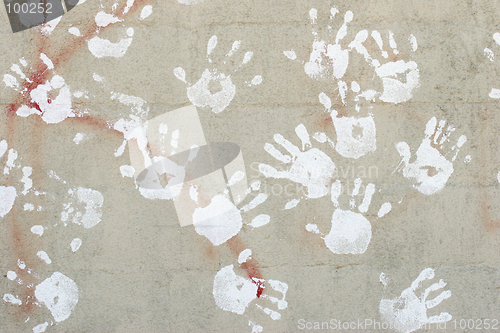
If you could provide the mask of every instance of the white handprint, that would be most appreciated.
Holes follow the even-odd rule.
[[[405,289],[400,296],[393,299],[382,299],[379,306],[379,310],[383,319],[392,325],[392,327],[402,333],[407,333],[415,331],[427,324],[436,323],[443,323],[451,320],[452,316],[448,312],[443,312],[438,315],[427,317],[427,310],[439,305],[443,300],[451,297],[451,291],[447,290],[442,292],[432,300],[427,300],[429,293],[444,288],[447,284],[442,280],[433,284],[422,292],[419,298],[415,293],[423,281],[433,279],[435,274],[433,268],[428,268],[423,270],[409,288]]]
[[[376,129],[374,120],[371,114],[365,117],[346,117],[337,117],[338,114],[336,110],[332,110],[332,103],[330,99],[324,92],[319,94],[319,100],[324,106],[327,112],[329,112],[336,131],[337,139],[335,150],[341,155],[347,158],[352,158],[356,159],[367,154],[368,153],[376,150]],[[316,137],[322,141],[325,140],[329,140],[324,133],[317,133]]]
[[[276,306],[277,310],[283,310],[287,308],[288,304],[285,298],[289,287],[286,283],[276,280],[269,280],[245,278],[236,274],[234,270],[234,265],[231,264],[222,268],[216,275],[214,279],[213,295],[216,305],[223,310],[242,315],[246,312],[248,307],[254,300],[259,299],[269,301]],[[280,320],[281,314],[277,311],[273,310],[265,305],[254,304],[256,308],[268,315],[273,320]],[[247,249],[240,254],[238,261],[240,265],[251,258],[251,250]],[[251,319],[248,324],[252,327],[252,332],[262,332],[262,326],[255,324]],[[280,298],[271,295],[270,292],[275,292],[282,295]],[[262,292],[269,289],[269,292],[264,293]]]
[[[388,52],[383,49],[383,40],[380,33],[375,30],[371,32],[371,36],[379,47],[382,59],[378,60],[373,58],[363,44],[368,39],[369,35],[368,30],[363,30],[357,33],[355,38],[349,45],[350,48],[354,49],[363,56],[367,62],[375,68],[375,73],[382,81],[383,91],[379,92],[372,90],[367,90],[360,93],[358,98],[363,97],[366,99],[374,101],[377,97],[381,101],[395,104],[405,102],[409,100],[413,97],[413,90],[419,86],[419,72],[417,63],[413,61],[397,60],[393,59],[400,53],[397,49],[397,45],[394,39],[394,35],[390,30],[388,34],[389,44],[392,50],[392,56],[390,57]],[[416,38],[410,34],[409,41],[413,52],[417,50],[418,46]],[[399,79],[400,74],[404,77]],[[388,61],[389,57],[393,61]]]
[[[42,303],[49,310],[53,318],[56,323],[61,322],[69,318],[77,303],[78,303],[79,293],[77,284],[71,279],[65,275],[59,272],[55,272],[50,276],[35,286],[34,281],[40,278],[38,274],[31,269],[26,267],[25,261],[18,260],[16,272],[10,269],[5,276],[10,280],[15,281],[17,286],[25,286],[24,297],[17,296],[11,293],[4,293],[3,300],[16,306],[27,307],[33,304],[41,307]],[[48,326],[54,324],[53,320],[49,320],[32,328],[32,331],[36,333],[44,332]],[[50,259],[46,256],[45,262],[50,263]]]
[[[335,165],[329,156],[317,148],[311,148],[311,143],[309,135],[304,125],[301,124],[296,127],[295,131],[302,143],[302,149],[310,148],[308,150],[302,151],[279,134],[274,134],[274,140],[289,152],[291,156],[283,154],[271,144],[266,143],[264,149],[275,158],[285,164],[291,163],[290,169],[283,171],[279,171],[270,165],[264,164],[259,164],[259,170],[265,176],[280,179],[284,178],[300,184],[307,187],[307,198],[319,198],[325,196],[329,191],[329,186],[335,173]]]
[[[244,223],[243,214],[252,210],[266,201],[268,197],[265,193],[260,193],[253,198],[249,203],[239,209],[228,197],[228,192],[223,195],[217,195],[210,199],[210,203],[204,207],[200,207],[196,208],[193,214],[193,224],[197,233],[205,237],[215,246],[222,244],[239,233]],[[253,228],[261,227],[269,223],[270,219],[269,215],[265,214],[260,214],[253,218],[250,223],[244,222],[248,225]],[[193,185],[190,190],[191,198],[198,204],[198,190]],[[247,191],[247,193],[259,190],[261,182],[255,181]]]
[[[16,114],[23,117],[27,117],[33,114],[38,114],[47,123],[58,123],[69,117],[75,117],[72,108],[72,98],[69,86],[65,82],[64,78],[54,73],[50,81],[46,80],[44,83],[36,85],[29,93],[27,97],[28,88],[22,86],[22,82],[27,81],[30,85],[34,82],[24,73],[32,69],[28,68],[23,71],[22,67],[26,68],[28,64],[22,57],[20,61],[21,66],[13,64],[10,69],[19,76],[20,80],[10,74],[5,74],[3,80],[6,85],[14,89],[28,98],[30,98],[30,103],[21,106],[16,112]],[[44,53],[40,53],[40,58],[46,67],[46,71],[55,69],[52,62]],[[57,96],[53,97],[56,91],[58,91]]]
[[[487,48],[484,49],[484,53],[489,59],[492,63],[495,59],[495,54],[491,49]],[[492,88],[490,94],[489,92],[489,97],[496,99],[500,99],[500,89],[494,88]],[[493,39],[497,45],[497,47],[500,46],[500,33],[498,32],[497,32],[493,34]]]
[[[363,181],[359,178],[354,181],[354,187],[349,204],[351,209],[347,210],[340,209],[338,199],[343,190],[339,180],[332,184],[331,191],[331,199],[335,207],[331,222],[332,226],[330,232],[326,236],[319,231],[316,224],[307,224],[306,229],[311,232],[321,234],[329,250],[336,254],[361,254],[365,252],[368,246],[372,236],[371,225],[367,218],[363,216],[368,210],[371,203],[372,197],[375,192],[375,185],[370,183],[366,186],[364,195],[362,201],[358,206],[359,213],[353,211],[356,207],[356,197],[359,193]],[[378,212],[378,218],[382,217],[390,211],[392,207],[390,203],[386,202],[380,208]]]
[[[312,78],[318,80],[337,80],[340,94],[344,104],[346,84],[342,79],[346,72],[349,61],[349,55],[350,47],[342,48],[340,43],[347,34],[347,24],[353,20],[353,12],[347,11],[344,16],[344,22],[337,32],[333,44],[328,43],[320,38],[316,27],[317,13],[316,9],[312,8],[309,12],[312,28],[312,32],[314,39],[312,46],[312,51],[308,62],[303,62],[306,74]],[[285,56],[292,60],[298,58],[294,50],[283,51]],[[335,6],[330,11],[330,20],[334,20],[339,11]],[[330,39],[333,40],[332,33],[332,27],[328,25],[329,34]]]
[[[88,40],[88,49],[96,58],[113,57],[118,58],[123,57],[132,43],[133,40],[134,30],[131,26],[125,29],[126,37],[121,38],[118,42],[112,42],[109,40],[96,36]],[[116,13],[117,6],[115,4],[112,9],[112,13],[107,13],[103,11],[98,12],[95,17],[95,22],[97,26],[97,32],[111,24],[123,21],[122,17],[129,12],[134,3],[134,0],[129,0],[122,13]],[[141,10],[140,20],[147,18],[152,12],[152,6],[149,5],[144,7],[142,11]],[[68,31],[76,36],[80,36],[79,28],[73,27]]]
[[[236,87],[231,78],[231,74],[227,74],[216,68],[211,69],[207,68],[203,71],[201,78],[193,85],[189,84],[186,80],[186,74],[184,68],[178,67],[174,69],[174,75],[180,80],[188,85],[187,91],[187,95],[189,99],[195,106],[209,108],[215,113],[222,112],[230,103],[233,99],[236,93]],[[212,36],[208,42],[207,49],[207,62],[212,63],[210,55],[217,45],[217,36]],[[241,46],[241,41],[235,41],[232,46],[232,49],[226,54],[226,58],[222,64],[226,64],[228,60]],[[240,67],[250,62],[253,56],[253,52],[245,52],[242,62],[233,72],[237,72]],[[262,77],[258,75],[251,80],[251,82],[247,82],[248,86],[259,85],[262,81]]]
[[[441,120],[438,125],[437,119],[433,116],[426,125],[425,136],[416,153],[416,158],[414,162],[410,163],[411,154],[409,145],[405,142],[400,142],[395,145],[402,158],[402,164],[404,164],[402,168],[404,177],[408,179],[414,179],[416,183],[414,186],[419,192],[428,195],[434,194],[443,189],[454,170],[452,163],[456,158],[460,149],[467,140],[466,135],[461,135],[455,144],[448,153],[443,155],[441,151],[445,143],[449,141],[449,137],[455,129],[451,124],[445,130],[446,120]],[[445,155],[455,152],[450,161]]]

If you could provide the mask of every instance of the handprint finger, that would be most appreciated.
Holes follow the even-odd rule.
[[[274,136],[274,140],[283,147],[294,157],[298,156],[301,152],[298,147],[297,147],[287,140],[280,134],[275,134]]]
[[[448,291],[443,291],[442,293],[432,300],[426,301],[425,304],[428,309],[432,308],[440,304],[443,300],[448,298],[451,297],[451,291],[447,290]]]
[[[303,124],[299,124],[295,129],[295,132],[300,139],[302,143],[302,150],[306,150],[304,149],[309,148],[312,146],[311,143],[309,135],[307,131],[307,130]]]
[[[287,175],[288,174],[282,171],[279,171],[273,167],[269,165],[265,164],[259,164],[259,171],[266,177],[273,177],[278,179],[281,178],[286,178]]]
[[[431,268],[426,268],[421,272],[417,278],[411,285],[411,288],[414,292],[420,285],[420,283],[426,280],[431,279],[433,278],[435,274],[433,269]]]
[[[440,323],[449,321],[453,318],[452,317],[449,313],[445,312],[442,312],[440,315],[432,316],[428,318],[428,322],[431,323]]]
[[[291,157],[283,154],[278,150],[272,144],[266,143],[264,147],[264,148],[268,153],[281,162],[286,164],[291,162]]]
[[[446,286],[446,284],[442,279],[437,283],[435,283],[426,289],[425,291],[422,299],[425,300],[426,300],[428,295],[430,292],[438,290]]]

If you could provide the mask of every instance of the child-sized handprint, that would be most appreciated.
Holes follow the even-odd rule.
[[[309,135],[304,125],[301,124],[296,127],[295,131],[302,143],[302,151],[296,146],[286,139],[280,134],[275,134],[274,139],[277,143],[287,150],[290,155],[284,155],[277,149],[272,144],[266,143],[264,149],[275,158],[279,161],[285,164],[291,164],[288,170],[283,171],[279,171],[275,168],[266,164],[259,164],[259,170],[264,176],[279,179],[288,179],[307,187],[307,198],[319,198],[328,194],[330,184],[334,175],[335,169],[335,165],[329,156],[317,148],[311,148],[311,143]]]
[[[306,229],[311,232],[321,234],[329,250],[336,254],[361,254],[365,252],[368,246],[372,236],[371,225],[367,218],[363,215],[367,212],[370,206],[373,194],[375,193],[375,185],[370,183],[366,186],[363,198],[360,204],[356,205],[356,198],[359,194],[363,181],[359,178],[354,181],[354,186],[349,203],[350,207],[347,211],[339,208],[339,197],[342,193],[342,186],[339,180],[332,184],[331,191],[331,199],[335,207],[331,222],[332,226],[330,232],[326,236],[319,231],[316,224],[307,224]],[[378,212],[378,218],[382,217],[392,209],[391,204],[387,202],[382,205]],[[357,205],[358,212],[354,211]]]
[[[178,67],[174,69],[174,73],[177,78],[188,85],[187,91],[187,95],[190,101],[196,106],[205,108],[209,108],[215,113],[222,112],[230,103],[233,99],[236,93],[236,86],[231,79],[231,74],[227,74],[216,68],[211,69],[207,68],[203,71],[201,78],[193,85],[189,84],[186,80],[186,74],[184,68]],[[217,45],[218,39],[215,35],[210,38],[207,47],[207,62],[212,63],[210,55]],[[226,64],[228,60],[241,46],[241,41],[235,41],[232,46],[232,49],[226,54],[226,58],[222,64]],[[240,64],[233,72],[237,72],[240,67],[250,62],[253,56],[253,52],[247,51]],[[259,85],[262,81],[261,75],[256,75],[251,81],[246,83],[250,86]]]
[[[357,34],[355,38],[349,45],[350,48],[354,49],[363,56],[367,62],[375,68],[375,73],[382,81],[383,91],[379,92],[372,90],[363,91],[359,96],[373,101],[377,98],[381,101],[395,104],[405,102],[409,100],[413,97],[413,90],[419,86],[419,79],[420,77],[417,63],[414,61],[396,60],[399,54],[393,32],[389,30],[388,37],[388,41],[391,51],[384,50],[383,41],[381,34],[375,30],[371,32],[371,36],[378,46],[380,50],[380,55],[379,59],[375,59],[371,56],[375,53],[370,54],[363,44],[369,38],[369,34],[367,30],[362,30]],[[409,40],[412,51],[415,52],[418,47],[416,36],[410,35]]]
[[[32,69],[28,67],[27,62],[21,57],[20,62],[21,66],[13,64],[10,69],[19,76],[19,80],[11,74],[5,74],[3,80],[5,84],[22,94],[30,101],[26,104],[21,106],[16,112],[16,114],[23,117],[27,117],[33,114],[40,115],[43,120],[47,123],[58,123],[69,117],[75,117],[72,108],[72,97],[69,86],[65,82],[64,78],[54,73],[51,79],[37,85],[35,85],[29,77],[29,73]],[[45,67],[45,71],[53,71],[54,66],[51,60],[42,52],[39,56]],[[30,90],[23,86],[23,81],[26,81],[35,87]]]
[[[427,324],[436,323],[443,323],[451,320],[452,316],[446,312],[442,312],[438,315],[427,317],[427,310],[439,305],[443,301],[451,296],[451,291],[447,290],[442,292],[432,300],[427,300],[430,293],[444,288],[447,284],[442,280],[433,284],[420,293],[420,298],[416,293],[417,289],[421,287],[422,282],[434,278],[435,274],[433,268],[428,268],[423,270],[409,288],[405,289],[400,296],[393,299],[387,299],[383,298],[380,303],[379,308],[382,318],[398,331],[402,333],[407,333],[415,331]]]
[[[309,12],[312,28],[312,32],[314,39],[312,46],[312,51],[308,62],[302,61],[306,74],[310,77],[317,80],[337,80],[340,94],[344,103],[345,92],[347,85],[342,79],[346,72],[349,61],[349,53],[350,49],[348,47],[342,48],[341,42],[347,34],[347,24],[353,20],[353,12],[347,11],[343,17],[344,22],[337,32],[334,39],[332,35],[332,27],[328,24],[329,37],[328,39],[335,42],[330,43],[320,38],[317,27],[317,10],[313,7]],[[293,50],[283,52],[286,57],[292,60],[296,60],[297,56]],[[330,11],[330,20],[333,21],[336,15],[340,11],[334,6]]]
[[[376,129],[374,120],[371,114],[365,117],[346,117],[337,117],[338,114],[336,110],[332,110],[332,103],[330,99],[324,92],[319,94],[319,100],[325,106],[326,111],[330,113],[335,129],[337,136],[337,140],[335,148],[338,153],[344,157],[356,159],[367,154],[368,153],[376,150]],[[325,140],[329,140],[324,133],[319,133],[315,136],[322,141]]]
[[[267,315],[273,320],[277,320],[281,319],[281,315],[279,311],[287,308],[289,303],[285,300],[288,287],[286,283],[276,280],[268,280],[252,278],[245,278],[236,274],[232,263],[218,271],[214,279],[213,292],[214,299],[216,304],[220,309],[242,315],[246,312],[246,316],[254,316],[256,311],[249,311],[249,306],[253,301],[255,308]],[[251,250],[247,249],[241,252],[238,261],[241,266],[251,258]],[[252,332],[262,332],[262,326],[255,324],[251,319],[248,324],[252,327]]]
[[[443,189],[454,170],[452,163],[456,158],[460,149],[467,140],[466,135],[461,135],[458,139],[456,144],[452,146],[448,153],[444,154],[442,152],[445,143],[449,141],[449,137],[455,129],[452,125],[448,125],[445,130],[446,120],[441,120],[438,125],[437,119],[434,117],[429,120],[426,126],[424,139],[416,152],[416,157],[414,162],[410,163],[411,152],[409,145],[405,142],[400,142],[395,145],[402,158],[402,170],[405,178],[415,180],[414,187],[420,192],[426,195],[434,194]],[[452,158],[446,156],[449,154],[453,154]]]

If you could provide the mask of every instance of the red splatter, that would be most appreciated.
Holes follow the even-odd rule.
[[[258,268],[258,264],[253,258],[240,265],[246,272],[248,276],[255,285],[256,283],[258,289],[256,294],[259,299],[265,287],[264,284],[264,280],[260,271]],[[237,256],[244,250],[247,248],[243,241],[237,236],[235,236],[230,239],[227,242],[232,252]]]

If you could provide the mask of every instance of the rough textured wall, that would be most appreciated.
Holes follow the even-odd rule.
[[[119,2],[86,0],[58,19],[13,34],[5,7],[1,8],[0,117],[0,208],[1,332],[284,332],[319,331],[380,332],[462,332],[499,330],[500,170],[499,151],[500,47],[499,1],[316,1],[132,0]]]

